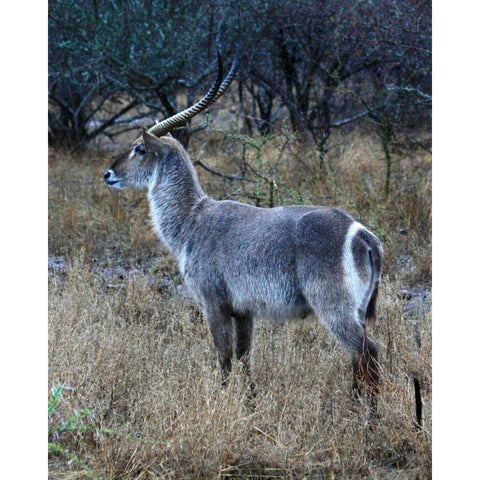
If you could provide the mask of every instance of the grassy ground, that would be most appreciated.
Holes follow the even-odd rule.
[[[252,354],[253,374],[259,390],[254,406],[247,399],[245,381],[236,365],[228,389],[222,391],[212,341],[200,314],[183,294],[176,264],[159,243],[150,226],[145,195],[137,192],[113,192],[102,183],[102,172],[111,163],[106,155],[93,151],[75,155],[51,150],[49,170],[49,403],[50,478],[160,479],[309,478],[431,478],[431,319],[430,296],[431,274],[431,155],[421,151],[397,151],[394,157],[390,197],[384,195],[385,170],[381,149],[375,137],[356,133],[333,140],[334,147],[321,166],[314,151],[281,135],[253,144],[213,131],[195,137],[189,148],[192,157],[217,170],[236,174],[246,160],[248,177],[257,171],[269,181],[238,183],[198,169],[205,191],[216,198],[234,198],[242,201],[279,204],[306,203],[343,206],[381,237],[385,251],[385,267],[376,323],[369,326],[370,336],[378,342],[383,373],[378,422],[374,430],[365,429],[366,407],[349,399],[351,376],[349,358],[318,321],[297,321],[280,328],[259,320]],[[411,372],[415,371],[422,385],[424,424],[420,432],[414,429],[415,409]]]

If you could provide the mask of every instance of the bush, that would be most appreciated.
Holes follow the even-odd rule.
[[[134,120],[152,123],[158,114],[169,116],[193,101],[196,95],[205,93],[215,68],[216,49],[220,48],[224,57],[231,56],[236,43],[240,44],[241,60],[236,104],[244,118],[246,133],[252,134],[252,127],[263,133],[269,133],[270,126],[286,115],[293,131],[309,135],[314,141],[321,157],[328,151],[332,129],[345,127],[353,122],[369,119],[379,125],[382,133],[387,127],[394,130],[429,125],[431,108],[431,8],[429,3],[409,0],[388,0],[374,5],[370,2],[330,0],[326,2],[289,0],[276,1],[228,2],[185,0],[181,2],[152,1],[99,2],[95,0],[58,0],[49,4],[49,136],[51,142],[66,145],[83,145],[100,134],[115,135],[131,127]]]

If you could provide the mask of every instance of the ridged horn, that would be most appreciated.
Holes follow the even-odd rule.
[[[206,109],[218,99],[225,92],[232,82],[238,66],[238,47],[236,47],[234,60],[228,73],[222,83],[223,69],[222,61],[218,52],[218,69],[216,79],[205,96],[199,101],[192,106],[156,124],[147,130],[148,132],[158,137],[164,135],[176,127],[183,124],[187,121]]]
[[[238,65],[238,44],[236,44],[234,58],[231,68],[218,90],[213,101],[214,102],[225,92],[232,82],[234,78],[237,71]]]

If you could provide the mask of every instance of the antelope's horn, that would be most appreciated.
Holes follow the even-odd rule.
[[[207,108],[217,100],[226,90],[232,82],[236,72],[238,64],[238,48],[236,48],[235,57],[229,72],[222,83],[223,70],[222,61],[218,53],[218,69],[216,79],[205,96],[201,100],[190,107],[156,124],[149,129],[148,132],[158,137],[164,135],[177,126],[181,125]]]
[[[232,82],[234,78],[237,71],[238,63],[238,43],[235,48],[235,53],[233,62],[231,67],[227,75],[220,86],[217,92],[213,101],[214,102],[225,92]]]

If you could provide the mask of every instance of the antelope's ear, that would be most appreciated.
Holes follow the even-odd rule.
[[[161,148],[162,146],[160,139],[154,135],[150,133],[149,133],[148,129],[144,128],[142,134],[143,141],[147,152],[153,150],[157,150]]]

